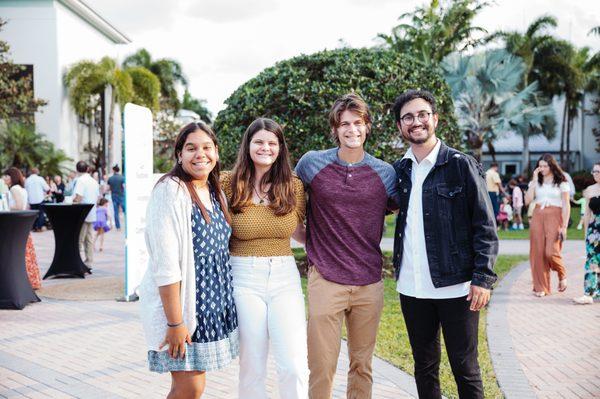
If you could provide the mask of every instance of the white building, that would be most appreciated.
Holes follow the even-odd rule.
[[[43,134],[59,148],[76,161],[89,157],[82,151],[88,141],[99,142],[102,138],[97,131],[82,123],[71,108],[63,81],[66,70],[73,64],[82,60],[98,60],[105,56],[119,60],[121,48],[130,41],[127,37],[81,0],[0,0],[0,17],[8,22],[0,33],[0,39],[6,41],[10,46],[11,58],[14,63],[27,66],[33,76],[34,96],[49,102],[35,117],[36,131]],[[112,146],[113,150],[108,159],[120,164],[122,135],[118,107],[116,107],[115,133]]]

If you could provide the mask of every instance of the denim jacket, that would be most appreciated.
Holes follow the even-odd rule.
[[[427,256],[433,285],[437,288],[470,281],[474,285],[489,289],[497,278],[493,270],[498,251],[498,239],[492,205],[487,190],[483,171],[480,164],[473,158],[446,145],[442,142],[436,162],[424,181],[422,194],[423,218]],[[394,163],[399,185],[400,207],[396,223],[394,247],[394,262],[396,279],[398,279],[403,255],[403,245],[409,199],[412,185],[411,178],[412,160],[402,159]]]

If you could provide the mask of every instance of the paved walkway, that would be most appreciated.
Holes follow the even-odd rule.
[[[65,301],[42,298],[42,302],[30,305],[21,311],[0,311],[0,398],[164,398],[170,387],[169,374],[160,375],[147,371],[145,346],[138,314],[139,304],[110,301]],[[412,377],[380,359],[374,359],[374,398],[412,398],[416,396],[416,388]],[[96,255],[91,279],[123,274],[124,240],[120,233],[111,232],[106,235],[105,251]],[[224,371],[210,373],[207,378],[207,388],[204,397],[208,399],[220,399],[237,398],[238,361]],[[53,253],[54,240],[51,232],[33,234],[42,274],[48,269]],[[346,376],[349,364],[344,344],[339,359],[334,391],[334,398],[345,398]],[[268,389],[272,398],[279,398],[273,361],[269,360]],[[64,284],[67,279],[44,280],[43,285]]]
[[[488,340],[495,371],[501,388],[507,398],[600,398],[600,345],[598,339],[600,335],[600,304],[583,306],[572,304],[571,298],[583,295],[583,267],[585,260],[584,241],[567,241],[563,253],[566,266],[569,285],[565,293],[557,293],[556,288],[558,283],[555,272],[552,277],[553,295],[542,298],[532,296],[532,281],[528,262],[517,267],[508,274],[494,291],[488,314]],[[514,241],[513,248],[523,245]]]

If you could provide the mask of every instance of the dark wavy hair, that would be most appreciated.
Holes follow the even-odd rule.
[[[540,161],[545,161],[549,166],[551,172],[553,176],[553,184],[557,186],[566,181],[566,178],[562,169],[558,164],[553,156],[549,153],[545,153],[538,159],[537,164],[538,168]],[[543,184],[543,176],[540,174],[538,174],[538,184],[541,185]]]
[[[268,172],[262,178],[260,184],[261,188],[270,183],[268,194],[269,206],[278,217],[290,213],[296,206],[294,191],[293,174],[289,158],[289,153],[283,132],[283,128],[275,121],[267,118],[258,118],[251,123],[246,130],[242,139],[236,162],[232,170],[231,186],[232,194],[230,208],[235,213],[239,213],[252,203],[253,186],[255,177],[255,167],[250,155],[250,144],[253,137],[258,131],[263,130],[269,131],[277,137],[279,145],[279,153],[277,159]]]
[[[197,195],[193,185],[193,177],[186,172],[178,161],[188,136],[194,132],[201,131],[209,136],[216,148],[218,148],[218,141],[216,136],[212,129],[202,121],[188,123],[180,131],[175,141],[174,157],[175,163],[172,169],[159,179],[157,184],[169,178],[184,184],[192,200],[199,208],[205,221],[210,224],[211,219],[209,214]],[[225,218],[230,225],[231,219],[227,209],[227,204],[222,192],[220,184],[220,165],[218,160],[215,166],[209,175],[208,182],[217,197]]]
[[[22,173],[18,168],[14,167],[11,167],[5,171],[4,174],[9,176],[11,181],[11,182],[10,186],[19,185],[24,188],[25,180],[25,179]]]

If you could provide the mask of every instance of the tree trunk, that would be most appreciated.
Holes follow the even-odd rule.
[[[565,104],[563,110],[563,115],[561,131],[560,140],[560,145],[559,160],[560,164],[562,164],[564,159],[564,144],[565,128],[566,120],[568,117],[567,113],[568,107],[567,95],[565,93]]]
[[[495,155],[496,155],[495,149],[492,142],[490,141],[487,142],[488,148],[488,150],[492,158],[492,162],[496,163],[496,159]]]
[[[571,163],[570,158],[570,136],[572,128],[574,116],[569,111],[568,115],[569,115],[568,119],[566,135],[566,161],[560,166],[563,167],[568,173],[570,170]]]
[[[114,113],[115,109],[116,95],[114,87],[111,87],[111,99],[108,124],[108,143],[107,147],[108,149],[107,166],[107,170],[113,163],[113,154],[112,147],[113,149],[114,129]]]
[[[530,174],[530,160],[529,139],[529,127],[523,134],[523,138],[522,167],[521,174],[525,174],[527,176],[531,175]]]

